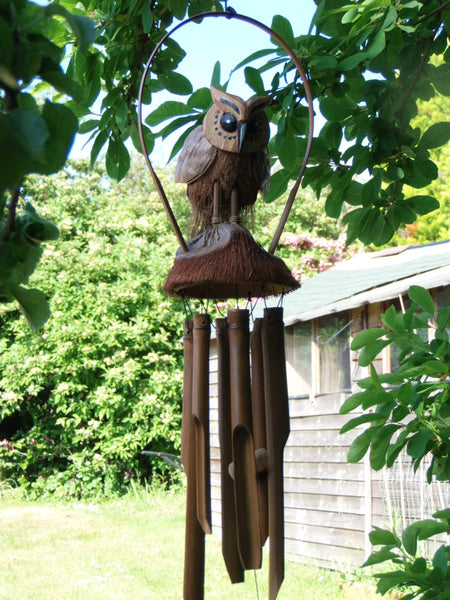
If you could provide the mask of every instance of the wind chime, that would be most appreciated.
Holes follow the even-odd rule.
[[[184,299],[223,300],[231,298],[248,300],[283,294],[300,287],[286,266],[274,253],[296,195],[306,164],[311,146],[313,115],[311,93],[302,67],[293,51],[279,35],[258,21],[233,12],[210,12],[187,19],[176,26],[161,40],[150,57],[143,73],[139,95],[139,133],[146,161],[180,246],[163,288],[166,294]],[[264,250],[241,223],[242,214],[255,203],[258,191],[267,192],[270,180],[270,167],[267,156],[269,125],[264,111],[271,101],[270,97],[254,97],[247,101],[216,88],[211,87],[212,105],[201,124],[189,134],[181,151],[175,173],[175,181],[187,183],[187,194],[193,210],[195,235],[186,243],[179,228],[160,181],[149,160],[142,129],[142,94],[147,75],[155,55],[170,35],[184,24],[206,17],[237,19],[264,30],[289,54],[302,79],[308,101],[310,122],[307,149],[298,178],[292,189],[269,251]],[[222,551],[231,583],[243,582],[245,571],[261,568],[263,547],[269,537],[269,600],[275,600],[284,577],[283,451],[289,434],[289,417],[285,362],[283,308],[265,308],[263,318],[255,318],[251,332],[249,310],[242,309],[229,310],[226,317],[217,318],[214,323],[218,357],[218,399],[222,510]],[[205,534],[211,533],[209,391],[209,350],[212,323],[209,314],[203,312],[184,322],[184,364],[181,457],[187,479],[184,590],[184,600],[203,600],[204,594]]]

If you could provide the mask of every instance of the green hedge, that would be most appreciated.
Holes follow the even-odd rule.
[[[143,449],[179,453],[182,373],[182,336],[183,306],[162,295],[161,285],[173,259],[176,242],[162,213],[159,200],[146,183],[149,179],[139,168],[122,183],[113,185],[100,169],[90,171],[84,163],[76,163],[50,178],[33,178],[24,192],[44,216],[48,213],[60,228],[60,241],[45,246],[42,263],[29,283],[45,291],[50,300],[51,318],[39,332],[33,332],[12,303],[0,307],[0,442],[0,478],[26,487],[30,493],[54,492],[74,496],[120,491],[130,478],[148,478],[152,476],[152,466],[164,471],[164,463],[141,456]],[[170,191],[176,202],[179,194],[173,185]]]

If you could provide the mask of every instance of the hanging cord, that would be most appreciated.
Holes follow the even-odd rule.
[[[284,297],[285,296],[284,292],[279,296],[278,305],[277,303],[277,308],[281,308],[283,307]]]
[[[186,321],[192,321],[193,319],[193,314],[189,302],[184,293],[184,291],[181,291],[180,294],[182,300],[186,318]]]
[[[258,583],[257,577],[257,573],[256,570],[253,571],[254,575],[255,586],[256,592],[256,596],[257,600],[259,600],[260,599]]]

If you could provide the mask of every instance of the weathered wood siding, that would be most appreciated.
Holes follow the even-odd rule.
[[[350,444],[362,429],[340,435],[339,431],[350,416],[339,414],[339,410],[347,395],[342,393],[312,395],[308,398],[290,398],[290,420],[291,430],[284,456],[285,518],[286,551],[289,558],[300,561],[312,561],[326,566],[342,568],[360,565],[371,551],[368,534],[374,526],[384,526],[389,520],[389,502],[386,498],[386,479],[382,472],[375,472],[369,467],[368,457],[356,464],[348,464],[346,458]],[[221,521],[220,484],[220,455],[218,438],[217,383],[217,357],[214,339],[211,346],[211,398],[210,402],[211,418],[211,455],[212,519],[213,527],[220,528]],[[380,314],[386,310],[384,303],[376,303],[351,310],[350,342],[362,329],[381,326]],[[357,381],[368,376],[368,369],[358,366],[358,352],[351,352],[351,367],[352,391],[357,391]],[[375,362],[378,372],[389,370],[389,355],[387,350]]]
[[[320,395],[305,399],[290,398],[290,412],[291,432],[284,453],[285,519],[286,551],[291,559],[302,561],[312,561],[331,566],[349,566],[361,564],[367,552],[367,535],[373,523],[372,514],[384,514],[381,495],[373,480],[373,473],[364,462],[349,465],[346,460],[347,451],[358,430],[342,436],[339,431],[349,417],[339,415],[339,410],[347,395],[341,393]],[[217,357],[214,339],[211,346],[210,378],[211,450],[212,519],[213,527],[220,527],[220,454],[218,438],[217,405]],[[355,359],[352,364],[352,377],[358,380],[361,375]],[[352,317],[356,335],[362,316],[357,312]],[[368,312],[371,325],[374,320]]]

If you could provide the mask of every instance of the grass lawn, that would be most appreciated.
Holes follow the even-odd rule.
[[[179,492],[146,494],[93,505],[81,504],[62,504],[20,501],[4,498],[0,500],[0,600],[180,600],[182,596],[184,539],[184,495]],[[335,600],[342,598],[338,575],[328,571],[288,562],[286,566],[286,576],[278,600]],[[232,586],[222,561],[219,537],[215,535],[206,537],[206,558],[205,599],[258,599],[254,572],[247,572],[245,583]],[[262,568],[256,575],[260,599],[267,598],[267,583],[268,561],[266,556]]]

